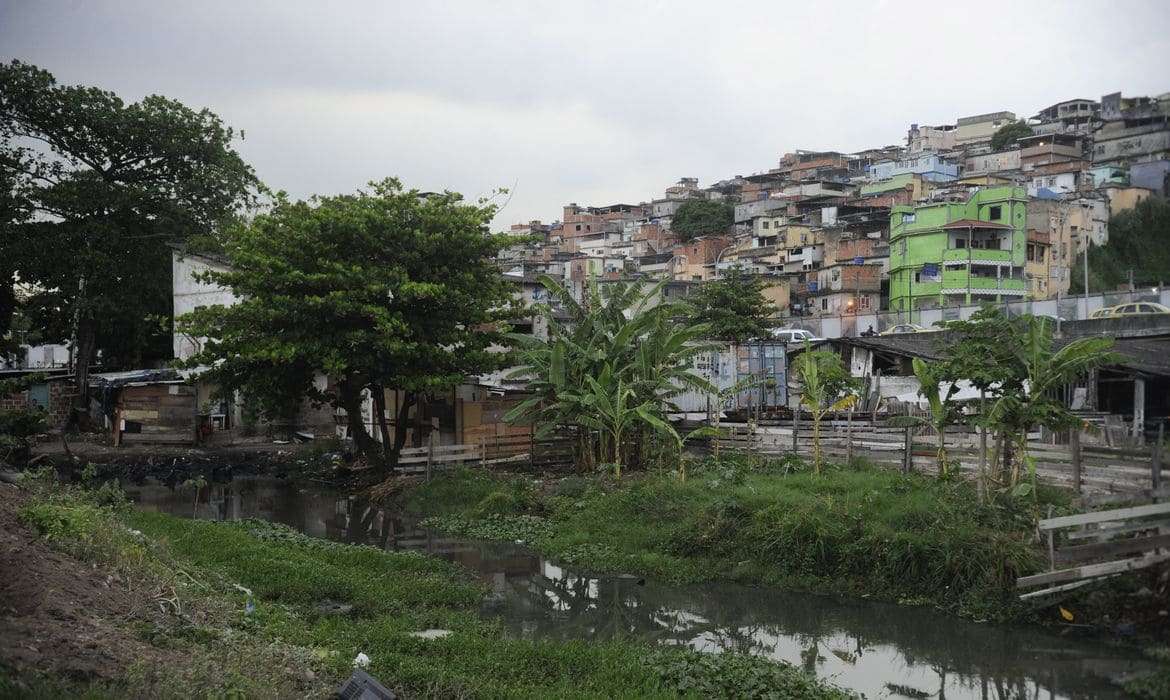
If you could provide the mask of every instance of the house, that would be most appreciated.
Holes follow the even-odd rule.
[[[871,182],[886,180],[902,175],[914,174],[919,175],[922,179],[933,182],[944,182],[956,179],[959,174],[959,166],[946,160],[937,153],[923,153],[896,160],[889,160],[876,163],[867,169],[867,179]]]
[[[1028,200],[1024,188],[1005,186],[980,189],[963,202],[933,202],[892,208],[890,216],[890,263],[889,292],[891,309],[902,311],[983,300],[992,301],[1022,297],[1028,292],[1023,275],[1026,258],[1026,209]]]
[[[950,151],[955,148],[956,130],[956,125],[949,125],[931,126],[911,124],[907,136],[907,150],[910,155],[915,155],[926,152],[937,153]]]
[[[955,147],[960,148],[968,148],[972,146],[989,143],[992,137],[999,129],[1017,120],[1015,114],[1009,111],[1000,111],[984,114],[962,117],[957,120],[954,139]]]
[[[12,380],[36,376],[38,380],[24,389],[0,397],[0,411],[39,409],[45,411],[45,422],[51,427],[56,428],[64,425],[71,413],[75,394],[74,377],[69,367],[56,367],[52,368],[18,368],[0,369],[0,381]]]

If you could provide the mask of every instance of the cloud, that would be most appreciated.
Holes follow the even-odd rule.
[[[1024,117],[1058,100],[1109,93],[1154,94],[1170,90],[1164,68],[1170,64],[1170,14],[1162,1],[1128,2],[1122,11],[1103,3],[987,1],[976,6],[936,2],[672,3],[451,1],[439,3],[294,1],[165,3],[131,0],[104,3],[0,0],[0,57],[26,59],[53,71],[62,82],[101,85],[132,99],[156,92],[215,110],[249,135],[241,148],[267,183],[299,195],[353,190],[369,179],[397,173],[411,186],[457,189],[471,196],[516,184],[513,198],[496,223],[558,217],[562,204],[648,200],[682,175],[707,181],[773,168],[781,153],[796,148],[833,148],[846,151],[901,142],[909,123],[945,123],[963,115],[1009,108]]]

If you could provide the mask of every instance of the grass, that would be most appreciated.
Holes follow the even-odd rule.
[[[637,572],[679,583],[721,579],[807,590],[835,592],[932,605],[977,618],[1007,618],[1020,611],[1013,594],[1015,577],[1037,571],[1043,564],[1033,536],[1034,510],[1052,503],[1062,510],[1068,500],[1055,490],[1042,488],[1037,500],[1001,497],[981,506],[970,484],[861,466],[852,468],[832,467],[818,476],[796,461],[768,462],[732,457],[717,465],[708,462],[693,466],[685,483],[672,472],[645,473],[620,484],[574,477],[542,497],[516,498],[526,482],[513,479],[492,482],[491,477],[463,472],[422,486],[408,498],[420,505],[442,502],[444,513],[425,522],[453,534],[485,539],[522,540],[559,560],[591,570]],[[511,502],[516,506],[507,513],[498,506]]]
[[[212,611],[195,633],[160,635],[191,650],[191,659],[228,655],[245,667],[254,663],[254,682],[226,687],[222,681],[189,673],[182,686],[185,695],[281,696],[288,693],[278,684],[281,666],[311,671],[319,682],[309,694],[325,693],[350,674],[354,657],[360,652],[370,656],[370,673],[407,697],[675,697],[680,696],[837,698],[846,694],[818,682],[790,665],[732,655],[713,657],[682,649],[657,649],[641,643],[616,641],[600,643],[525,640],[506,637],[496,624],[480,618],[476,612],[485,589],[454,565],[426,556],[315,540],[278,525],[258,522],[218,523],[180,519],[157,513],[135,512],[87,492],[58,487],[43,491],[26,506],[21,516],[57,546],[105,565],[122,569],[135,579],[159,582],[174,591],[188,617],[198,608]],[[151,695],[160,682],[128,678],[112,687],[78,689],[92,696]],[[30,679],[20,686],[0,672],[0,693],[23,687],[30,695],[64,680]],[[411,633],[433,628],[451,630],[450,636],[424,641]],[[352,605],[343,615],[323,611],[322,603]],[[445,488],[475,490],[469,485],[436,483],[430,493],[442,493]],[[273,656],[278,654],[277,677],[268,676]],[[250,597],[256,607],[248,614],[245,607]]]

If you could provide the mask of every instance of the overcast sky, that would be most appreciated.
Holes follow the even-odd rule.
[[[909,123],[951,123],[958,116],[1006,109],[1025,117],[1056,101],[1122,91],[1126,96],[1170,92],[1170,1],[1073,2],[762,2],[758,3],[674,2],[519,3],[471,2],[126,1],[0,0],[0,58],[25,60],[52,71],[61,82],[100,85],[132,100],[154,92],[213,110],[247,135],[238,148],[269,186],[300,196],[351,191],[370,180],[394,174],[421,190],[453,189],[472,197],[505,186],[514,194],[495,224],[558,218],[564,203],[596,204],[647,201],[682,176],[697,176],[702,183],[774,168],[781,153],[798,148],[848,151],[902,142]]]

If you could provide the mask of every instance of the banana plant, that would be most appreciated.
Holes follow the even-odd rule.
[[[821,474],[823,458],[820,440],[820,425],[825,415],[831,411],[843,410],[853,405],[858,399],[858,381],[852,377],[837,353],[825,350],[812,350],[807,340],[804,349],[793,362],[794,370],[801,383],[800,404],[808,407],[813,420],[814,473]]]
[[[946,367],[942,363],[928,362],[920,358],[912,358],[912,367],[919,384],[918,394],[927,400],[929,411],[929,417],[908,415],[895,417],[890,420],[890,424],[899,427],[913,427],[930,426],[937,432],[937,443],[936,456],[939,478],[946,478],[949,474],[949,463],[945,442],[945,434],[946,426],[952,424],[959,411],[952,400],[958,389],[958,382],[952,382],[944,393],[940,387],[945,380]]]
[[[546,276],[540,279],[551,297],[569,317],[567,322],[549,305],[538,309],[548,322],[550,338],[546,341],[523,335],[512,336],[522,363],[510,376],[526,379],[533,395],[504,416],[510,422],[531,421],[536,425],[538,438],[556,431],[575,434],[578,463],[584,466],[610,461],[620,479],[622,467],[641,460],[652,435],[658,434],[680,449],[683,442],[666,417],[677,410],[674,400],[687,390],[716,393],[714,386],[691,371],[694,357],[715,347],[702,341],[707,327],[681,325],[674,320],[685,316],[680,305],[661,302],[662,281],[647,290],[641,284],[613,283],[600,292],[595,282],[591,280],[580,303],[558,282]]]

